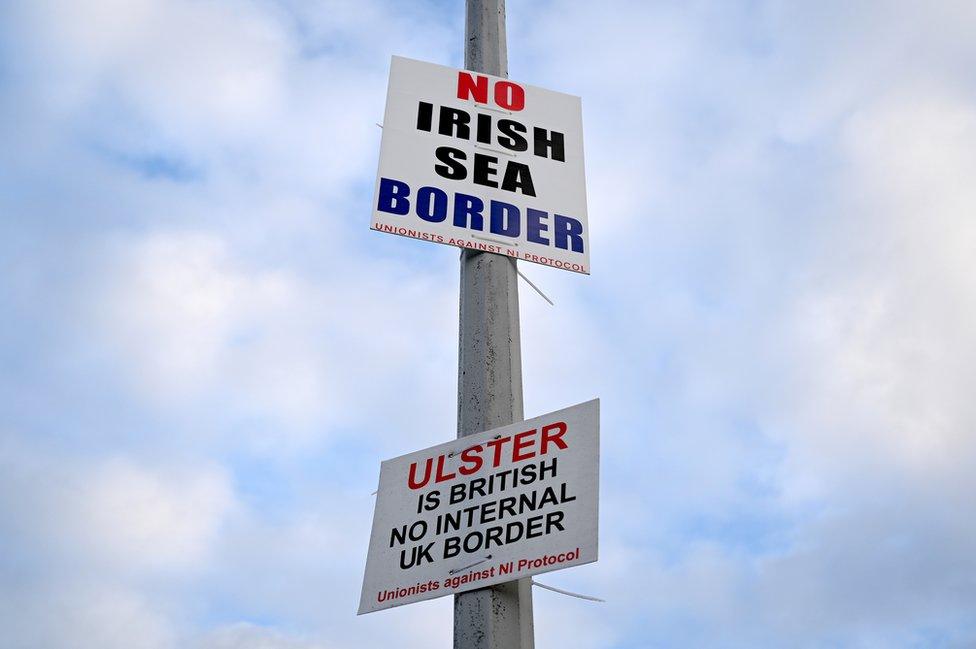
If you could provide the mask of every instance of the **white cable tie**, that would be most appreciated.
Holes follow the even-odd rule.
[[[462,572],[489,560],[492,558],[491,553],[484,558],[480,560],[460,568],[450,570],[449,574],[453,575]]]
[[[383,125],[379,123],[375,123],[376,125],[377,126],[381,128],[382,130],[383,126]]]
[[[369,495],[374,496],[378,494],[378,490],[373,492]]]
[[[508,115],[514,114],[510,111],[498,108],[492,106],[475,103],[475,108],[482,109],[496,112]]]
[[[463,449],[459,451],[453,451],[446,456],[452,458],[458,455],[464,453],[465,451],[473,449],[477,447],[481,446],[481,444],[474,444]],[[490,439],[496,440],[494,439],[500,439],[501,435],[499,433]]]
[[[505,246],[513,246],[517,247],[519,244],[516,242],[507,242],[487,237],[483,237],[475,234],[470,234],[471,237],[477,239],[494,243]]]
[[[552,306],[554,306],[554,302],[549,298],[526,276],[520,271],[514,259],[510,258],[515,268],[517,274],[525,281],[544,299]]]
[[[488,151],[503,155],[507,155],[513,157],[517,157],[517,154],[510,152],[504,151],[479,144],[475,143],[473,147]]]
[[[603,603],[605,603],[605,600],[595,597],[576,593],[564,590],[543,584],[532,579],[531,584],[557,593],[581,599]]]

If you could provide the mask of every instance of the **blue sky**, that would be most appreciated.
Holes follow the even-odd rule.
[[[389,57],[394,54],[450,65],[461,65],[462,3],[322,0],[36,0],[3,4],[0,14],[0,614],[6,647],[316,649],[370,646],[449,646],[451,605],[446,599],[355,617],[379,461],[452,438],[455,429],[458,251],[368,231]],[[593,276],[584,277],[532,265],[522,268],[556,303],[552,308],[523,284],[521,296],[526,415],[533,416],[599,396],[602,400],[601,561],[546,576],[546,583],[607,599],[601,605],[535,592],[538,647],[968,647],[976,644],[976,406],[976,268],[976,13],[971,2],[576,2],[512,2],[508,9],[510,75],[517,80],[583,97]]]

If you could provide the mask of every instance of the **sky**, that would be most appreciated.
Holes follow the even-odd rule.
[[[369,222],[390,57],[395,54],[451,66],[462,65],[463,2],[442,0],[16,0],[0,4],[0,633],[7,648],[320,649],[451,646],[450,597],[356,617],[379,461],[454,438],[456,417],[458,250],[369,231]],[[600,397],[602,406],[600,561],[539,577],[546,584],[603,598],[602,604],[535,590],[536,646],[579,648],[711,647],[912,648],[976,646],[976,129],[976,4],[961,1],[541,0],[508,3],[510,78],[583,97],[592,276],[526,264],[521,268],[556,304],[551,307],[523,283],[520,295],[526,417]]]

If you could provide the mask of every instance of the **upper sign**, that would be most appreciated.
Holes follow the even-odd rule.
[[[506,79],[393,56],[392,62],[371,228],[379,231],[505,255],[589,275],[589,248],[582,138],[580,98],[513,82]]]
[[[597,560],[599,461],[599,400],[594,400],[550,414],[463,438],[383,462],[381,470],[359,614],[475,589]]]

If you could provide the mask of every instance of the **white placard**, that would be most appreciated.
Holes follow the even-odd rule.
[[[492,252],[589,275],[589,243],[583,153],[581,103],[578,97],[513,82],[506,79],[393,56],[388,91],[371,228],[378,231],[461,247]]]
[[[497,584],[541,573],[596,561],[598,557],[599,428],[599,400],[593,400],[557,412],[463,438],[383,462],[381,471],[360,605],[360,614]]]

